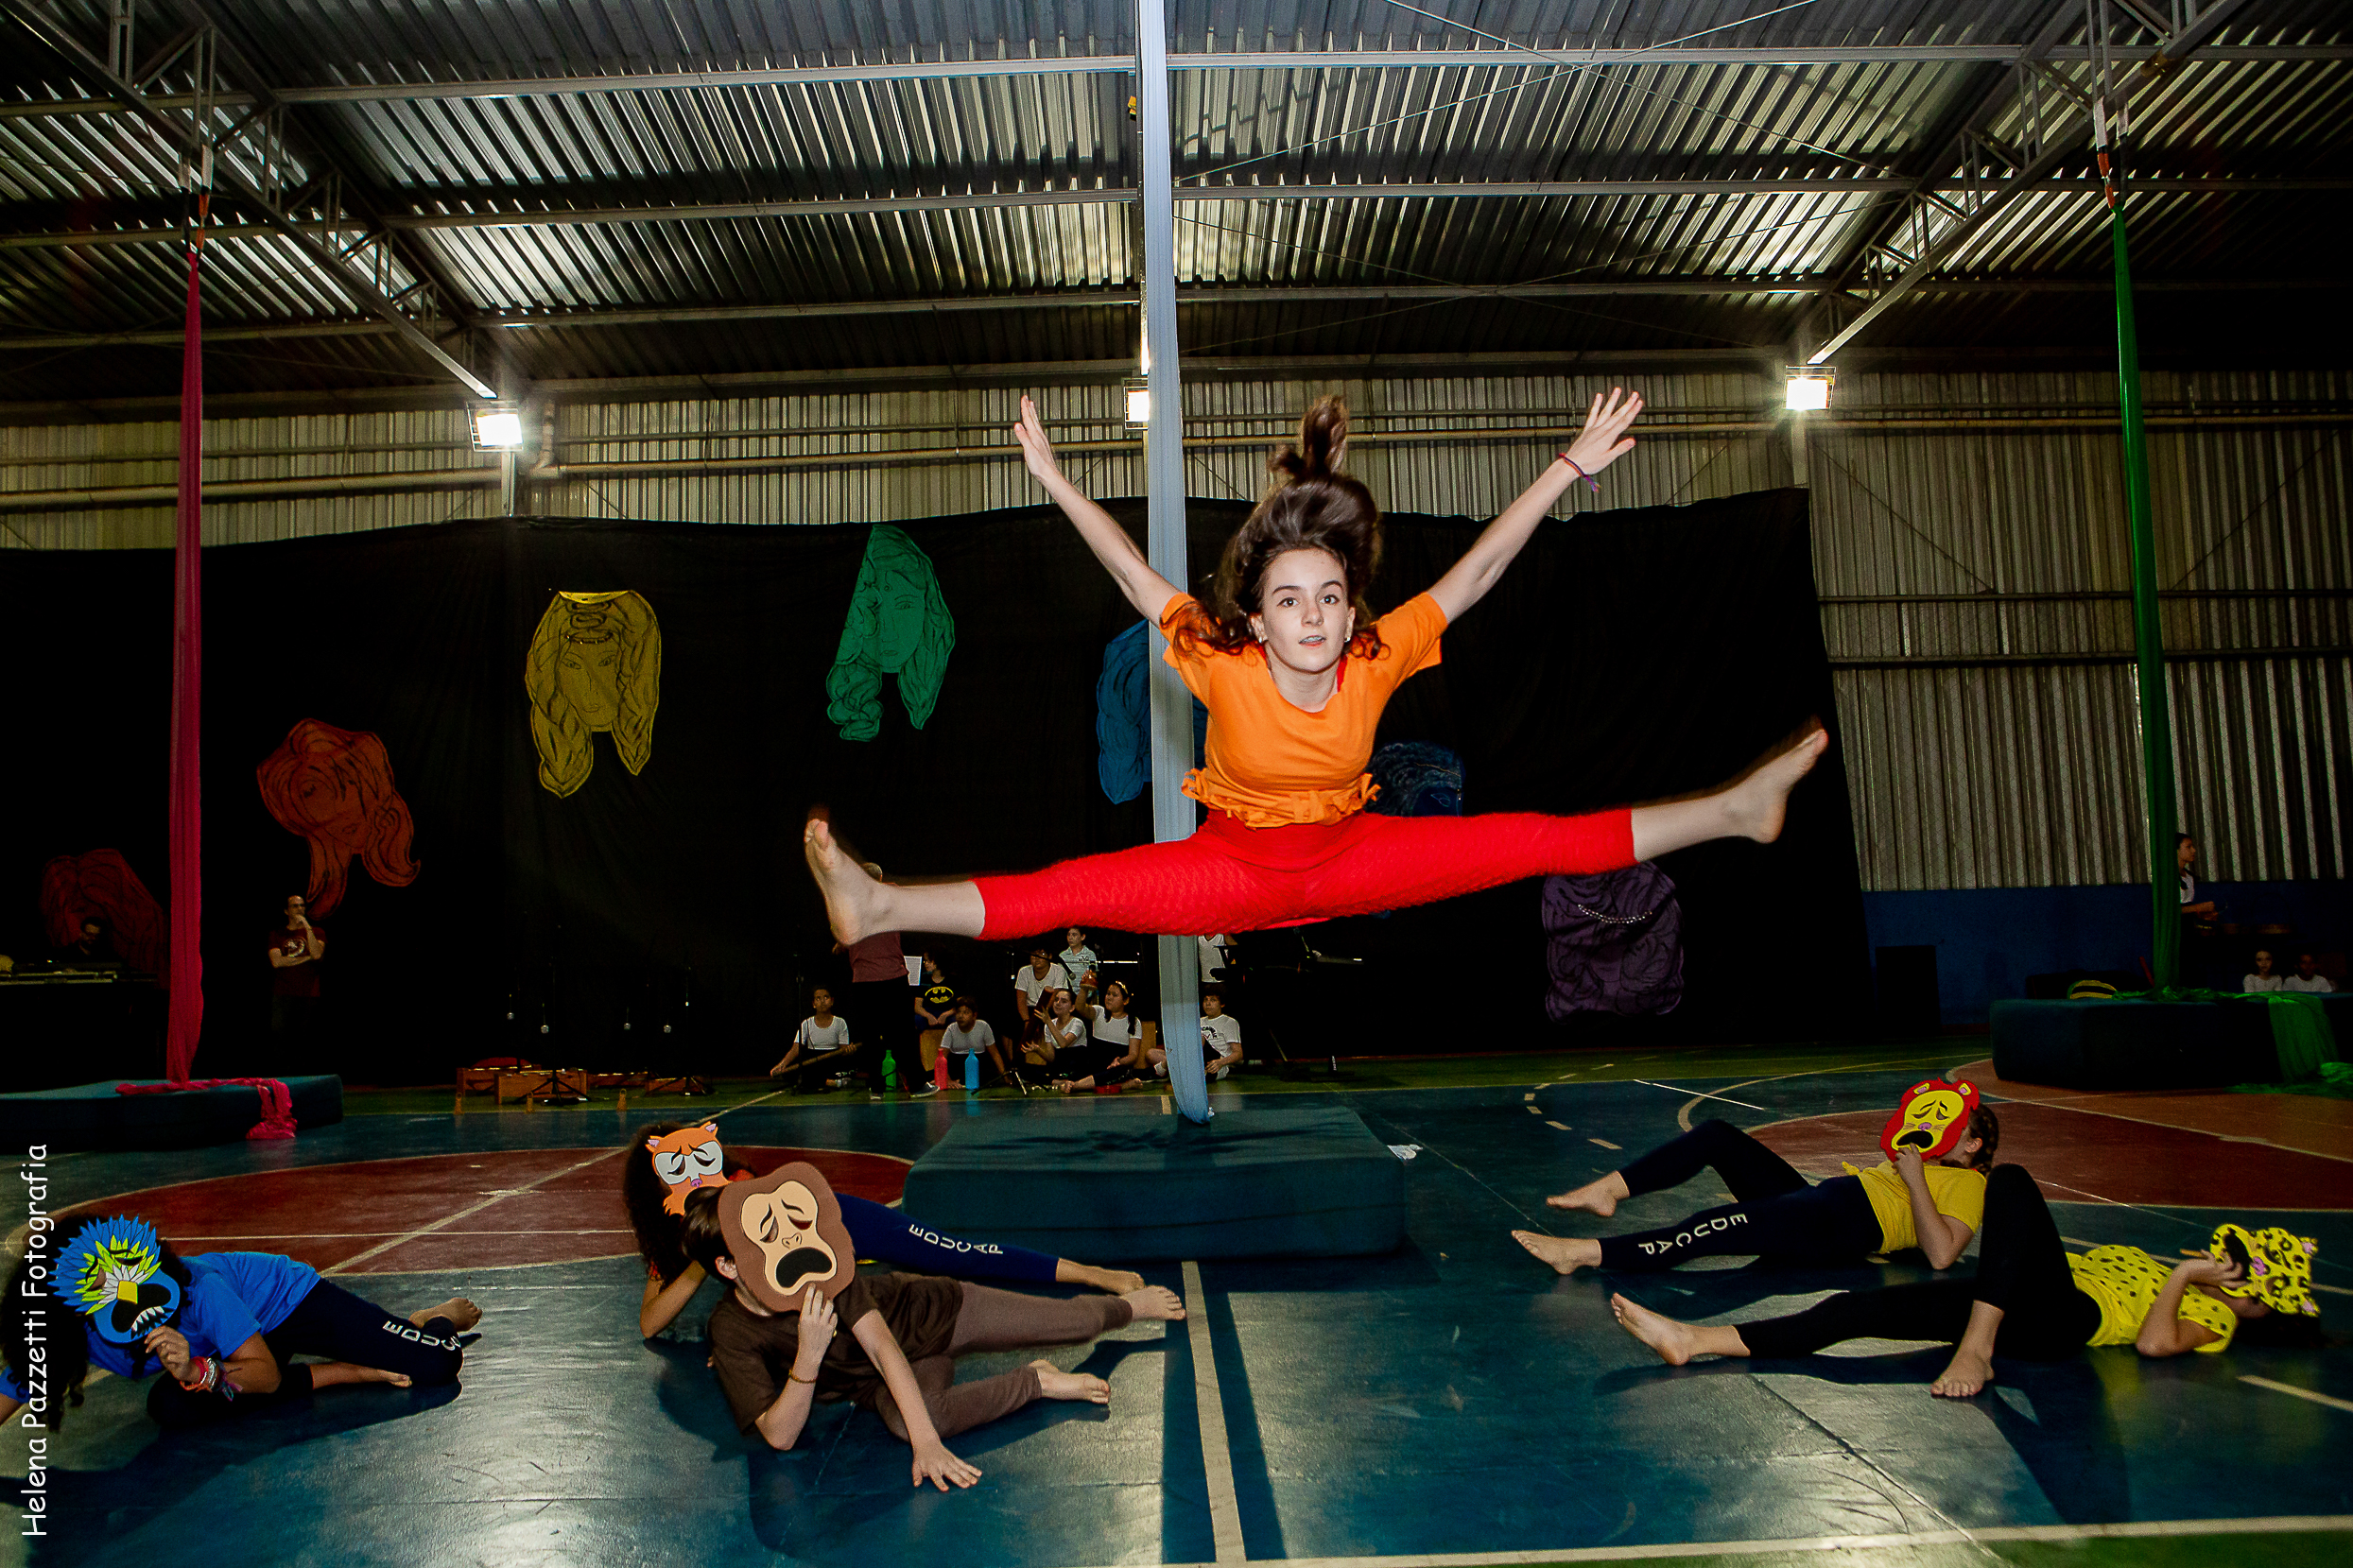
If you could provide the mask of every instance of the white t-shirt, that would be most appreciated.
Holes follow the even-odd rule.
[[[2242,977],[2242,992],[2257,993],[2278,991],[2284,989],[2286,977],[2276,974],[2267,976],[2262,976],[2250,973]]]
[[[2316,974],[2309,979],[2301,978],[2292,973],[2281,978],[2279,989],[2285,991],[2310,993],[2331,993],[2336,990],[2332,982],[2326,976]]]
[[[1099,1006],[1092,1008],[1091,1032],[1095,1041],[1115,1046],[1123,1053],[1140,1033],[1138,1022],[1133,1013],[1121,1018],[1113,1018],[1104,1008]]]
[[[940,1047],[942,1051],[956,1055],[972,1055],[978,1054],[996,1042],[993,1030],[986,1019],[977,1019],[969,1032],[959,1024],[951,1023],[944,1030]]]
[[[1242,1041],[1239,1022],[1231,1015],[1222,1014],[1215,1019],[1204,1015],[1200,1019],[1205,1048],[1213,1059],[1229,1053]]]
[[[813,1053],[829,1052],[849,1044],[851,1037],[845,1019],[837,1014],[827,1025],[820,1025],[814,1016],[804,1020],[796,1035],[796,1042],[804,1050]]]
[[[1042,996],[1050,991],[1074,989],[1068,973],[1061,964],[1050,962],[1043,978],[1038,975],[1032,964],[1024,963],[1014,975],[1014,983],[1031,1008],[1038,1007]]]
[[[1197,938],[1201,982],[1206,985],[1217,981],[1217,971],[1226,966],[1226,957],[1221,948],[1226,939],[1223,934]]]
[[[1067,1019],[1059,1021],[1049,1016],[1043,1022],[1047,1041],[1058,1052],[1075,1047],[1085,1038],[1088,1020],[1075,1012]]]

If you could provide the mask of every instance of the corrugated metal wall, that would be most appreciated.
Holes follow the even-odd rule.
[[[1849,375],[1808,441],[1818,585],[1851,764],[1864,887],[1888,889],[2127,881],[2140,870],[2139,765],[2132,698],[2129,570],[2110,377],[2094,374]],[[2206,840],[2207,874],[2223,880],[2344,876],[2353,852],[2353,509],[2347,507],[2353,378],[2330,373],[2150,375],[2153,465],[2183,820]],[[1035,504],[1040,496],[1004,443],[1016,390],[944,388],[561,405],[553,418],[555,473],[525,484],[525,508],[542,513],[784,526],[904,519]],[[1323,383],[1196,379],[1186,391],[1194,494],[1254,497],[1265,446],[1317,392],[1342,391],[1357,416],[1351,465],[1393,508],[1486,515],[1506,505],[1560,443],[1537,432],[1572,427],[1598,384],[1589,377],[1524,376]],[[207,484],[413,473],[428,488],[387,493],[288,496],[207,505],[208,542],[251,542],[488,515],[499,508],[493,457],[471,451],[463,414],[442,411],[210,421]],[[1791,483],[1793,465],[1773,383],[1738,373],[1646,376],[1650,438],[1613,473],[1605,496],[1613,507],[1684,502]],[[176,427],[153,423],[34,427],[0,431],[0,491],[69,491],[172,483]],[[1144,479],[1115,386],[1042,388],[1041,407],[1081,487],[1099,495],[1136,494]],[[135,547],[169,543],[169,505],[0,513],[0,548]]]

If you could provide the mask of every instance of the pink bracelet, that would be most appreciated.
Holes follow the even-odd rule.
[[[1598,480],[1586,473],[1569,457],[1565,451],[1557,454],[1560,461],[1567,464],[1576,477],[1583,480],[1593,492],[1598,493],[1600,489]]]

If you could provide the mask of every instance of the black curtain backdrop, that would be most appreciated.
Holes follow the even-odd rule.
[[[752,527],[537,519],[476,522],[208,550],[205,720],[206,1027],[199,1072],[335,1070],[358,1082],[433,1081],[477,1056],[513,1053],[594,1065],[758,1070],[777,1056],[813,981],[842,978],[798,848],[804,810],[822,801],[863,854],[908,877],[1019,870],[1149,837],[1148,801],[1111,804],[1097,784],[1094,690],[1104,645],[1134,617],[1056,511],[1047,507],[902,525],[932,560],[958,629],[936,714],[917,732],[887,681],[880,737],[846,743],[825,719],[825,685],[867,538],[865,526]],[[1494,593],[1446,635],[1445,664],[1407,684],[1387,714],[1381,738],[1436,741],[1464,756],[1466,809],[1573,811],[1685,792],[1724,781],[1833,699],[1812,587],[1805,493],[1790,490],[1548,525]],[[1844,1034],[1864,1015],[1868,975],[1844,775],[1835,743],[1775,846],[1715,845],[1668,857],[1686,902],[1687,1003],[1669,1019],[1549,1025],[1535,882],[1423,909],[1308,928],[1317,949],[1374,960],[1321,978],[1324,1034],[1292,1048],[1346,1055],[1509,1048],[1611,1039],[1817,1038]],[[0,642],[19,678],[16,765],[0,773],[0,952],[38,953],[40,868],[53,855],[116,847],[163,901],[170,560],[162,551],[0,553]],[[380,735],[415,823],[413,885],[386,887],[355,862],[342,907],[320,922],[330,941],[320,1034],[302,1061],[272,1054],[263,937],[307,877],[307,847],[264,809],[253,769],[302,718]],[[523,678],[526,648],[552,594],[629,589],[650,602],[663,632],[661,693],[649,764],[633,776],[603,735],[587,784],[562,800],[539,786]],[[1434,581],[1482,526],[1477,521],[1393,514],[1375,605],[1385,608]],[[952,979],[995,1004],[1012,966],[1002,951],[942,942]],[[1243,507],[1193,502],[1190,548],[1203,580]],[[1146,956],[1142,939],[1109,934],[1098,948]],[[1140,538],[1142,503],[1111,505]]]

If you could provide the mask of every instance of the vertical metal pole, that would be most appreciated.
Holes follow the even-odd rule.
[[[2175,789],[2146,444],[2140,395],[2136,321],[2124,216],[2119,204],[2111,210],[2125,494],[2131,547],[2137,701],[2146,788],[2149,861],[2152,878],[2152,971],[2155,986],[2168,989],[2178,983],[2181,919],[2179,910]]]
[[[1165,0],[1137,0],[1137,140],[1142,163],[1140,187],[1144,239],[1140,261],[1150,406],[1146,437],[1148,496],[1148,558],[1154,570],[1181,588],[1189,582],[1174,266],[1169,84]],[[1210,1119],[1200,1029],[1197,945],[1190,936],[1158,936],[1160,1033],[1178,1110],[1197,1124]],[[1159,659],[1151,659],[1151,671],[1152,802],[1155,841],[1187,838],[1196,827],[1196,805],[1179,787],[1194,757],[1191,698],[1174,670]]]

